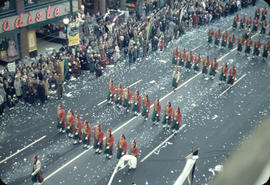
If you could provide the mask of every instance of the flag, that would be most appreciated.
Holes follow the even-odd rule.
[[[146,28],[146,34],[147,32],[146,38],[147,40],[151,40],[150,39],[152,28],[152,23],[148,23],[148,24]]]

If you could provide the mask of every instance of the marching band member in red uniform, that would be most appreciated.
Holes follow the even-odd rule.
[[[265,6],[264,9],[262,11],[262,16],[261,21],[264,21],[265,20],[268,13],[267,8]]]
[[[219,46],[221,37],[221,34],[220,29],[218,29],[215,34],[215,45],[218,46]]]
[[[260,8],[257,8],[255,12],[254,20],[255,19],[259,19],[260,17]]]
[[[79,118],[79,114],[76,114],[75,121],[75,127],[74,140],[74,144],[77,144],[77,141],[78,139],[80,144],[82,141],[82,131],[81,133],[82,125],[81,120]]]
[[[124,90],[124,94],[123,97],[124,95],[123,107],[125,107],[127,111],[128,113],[131,106],[132,94],[130,90],[129,91],[129,87],[128,87]]]
[[[199,52],[198,52],[195,58],[194,67],[193,68],[196,74],[200,69],[201,57]]]
[[[215,56],[212,62],[210,67],[210,71],[209,74],[211,79],[215,79],[214,78],[218,69],[218,63],[216,59],[216,58]]]
[[[246,24],[246,19],[244,14],[240,21],[240,29],[244,29]]]
[[[106,158],[111,159],[112,157],[113,152],[113,148],[114,138],[111,132],[111,131],[110,127],[107,131],[105,141],[105,147],[104,154],[106,154]]]
[[[242,52],[243,47],[245,44],[245,38],[244,40],[243,35],[240,35],[242,36],[238,39],[237,44],[237,50],[238,52]]]
[[[259,31],[258,30],[259,23],[259,19],[258,18],[255,18],[254,22],[253,20],[253,27],[252,31],[255,32]]]
[[[189,51],[188,55],[187,53],[186,61],[187,59],[185,67],[187,68],[189,72],[190,72],[193,61],[193,56],[192,51]]]
[[[234,27],[236,29],[238,25],[239,19],[238,13],[235,17],[234,15],[233,25],[233,29]]]
[[[171,122],[172,108],[171,103],[169,100],[165,106],[164,114],[162,124],[163,124],[163,128],[168,127],[170,126]]]
[[[226,82],[227,78],[228,69],[227,62],[224,62],[223,67],[222,65],[220,77],[219,79],[221,83]]]
[[[228,36],[228,32],[226,31],[225,30],[222,36],[222,39],[221,46],[225,48],[226,48],[227,44]]]
[[[202,74],[203,74],[205,78],[208,72],[208,70],[210,63],[209,56],[206,56],[206,57],[203,62]]]
[[[130,147],[130,154],[135,157],[137,157],[139,152],[138,147],[136,144],[136,140],[134,138],[131,142]]]
[[[119,83],[117,89],[115,97],[115,104],[117,105],[121,105],[123,102],[122,98],[123,94],[123,90],[122,85],[123,84]]]
[[[184,65],[186,58],[185,48],[184,47],[180,53],[179,65],[180,67],[184,67]]]
[[[96,150],[95,152],[100,154],[102,152],[103,146],[103,141],[104,133],[102,129],[101,130],[101,125],[100,123],[95,127],[94,132],[94,145],[93,145]]]
[[[258,40],[254,42],[254,47],[253,54],[253,58],[255,56],[259,56],[261,45],[260,39],[258,39]]]
[[[83,135],[82,133],[83,140],[84,147],[83,145],[84,149],[85,148],[89,147],[88,148],[90,147],[91,139],[91,126],[87,119],[84,121],[83,130]]]
[[[68,126],[67,125],[66,134],[67,132],[69,137],[73,137],[74,131],[74,124],[73,126],[74,120],[74,116],[72,110],[73,109],[69,109],[67,114],[67,118],[66,118]]]
[[[261,34],[265,34],[266,33],[267,25],[268,27],[267,23],[267,20],[265,19],[262,23]]]
[[[229,73],[228,82],[227,83],[232,85],[234,83],[237,73],[236,68],[235,70],[235,65],[234,63],[233,67],[230,68]]]
[[[235,42],[235,36],[233,32],[232,32],[230,36],[229,37],[229,42],[228,47],[230,50],[233,49],[233,46]]]
[[[154,107],[152,116],[152,120],[156,126],[156,123],[157,125],[160,120],[161,114],[160,115],[161,110],[161,106],[159,102],[159,98],[156,98],[155,102],[154,103]]]
[[[179,52],[178,50],[178,46],[176,46],[173,51],[172,62],[172,64],[177,65]]]
[[[211,44],[212,44],[215,33],[213,29],[214,28],[211,28],[208,33],[208,43]]]
[[[124,134],[121,134],[120,138],[118,139],[117,148],[117,159],[119,159],[124,155],[126,154],[127,146],[127,142]]]
[[[150,109],[151,104],[150,100],[148,96],[148,94],[146,94],[144,98],[143,102],[142,117],[143,115],[145,122],[148,118],[148,117]]]
[[[265,45],[264,43],[263,54],[262,55],[264,59],[267,59],[268,55],[268,53],[270,50],[270,41],[268,41]]]
[[[136,90],[135,94],[134,95],[134,101],[132,110],[136,116],[137,116],[140,111],[141,95],[140,97],[139,90]]]
[[[114,100],[114,96],[115,88],[113,82],[113,81],[111,78],[108,85],[108,93],[107,98],[108,102],[112,102]]]
[[[178,68],[177,65],[174,71],[173,72],[173,76],[172,74],[173,80],[172,81],[172,85],[175,91],[176,87],[177,88],[180,77],[180,71],[179,73]]]
[[[57,110],[57,127],[58,131],[64,133],[65,131],[65,120],[64,122],[65,118],[65,113],[64,109],[63,109],[61,104],[59,104]]]
[[[253,18],[249,17],[246,22],[246,26],[248,29],[250,31],[252,23],[252,19]]]
[[[245,52],[246,54],[250,54],[252,45],[253,45],[253,41],[252,41],[250,36],[249,35],[248,40],[247,38],[245,45],[246,43]]]
[[[171,130],[172,128],[173,132],[175,132],[180,128],[181,118],[182,120],[182,115],[180,111],[180,107],[178,105],[177,109],[173,112],[173,118]]]

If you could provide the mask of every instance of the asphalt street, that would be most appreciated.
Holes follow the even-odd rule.
[[[172,184],[180,174],[185,164],[185,157],[190,153],[192,146],[199,149],[199,158],[197,162],[194,181],[204,184],[212,178],[209,169],[224,162],[230,155],[249,135],[259,124],[270,108],[270,61],[264,61],[260,58],[251,58],[232,51],[207,46],[207,33],[209,28],[232,31],[232,16],[221,19],[210,25],[196,28],[186,34],[179,39],[172,42],[164,52],[151,53],[147,58],[140,60],[129,66],[128,61],[122,61],[112,68],[107,68],[103,76],[97,79],[87,71],[77,79],[73,79],[65,85],[65,97],[60,101],[53,94],[44,105],[26,105],[22,103],[4,113],[0,120],[0,176],[3,181],[9,184],[31,184],[32,160],[34,152],[39,155],[45,180],[43,184],[107,184],[117,163],[116,155],[110,160],[105,159],[104,155],[96,155],[93,149],[86,150],[80,145],[73,145],[73,141],[64,134],[58,134],[56,130],[56,111],[58,103],[62,103],[65,110],[72,108],[75,114],[79,113],[82,120],[88,119],[93,128],[97,123],[101,123],[103,131],[112,128],[115,140],[115,145],[121,133],[126,134],[128,145],[134,137],[139,147],[138,168],[132,171],[125,169],[116,174],[113,183],[127,185],[133,183],[155,185]],[[143,96],[148,93],[152,104],[156,97],[161,98],[162,113],[163,115],[165,103],[170,100],[174,109],[180,105],[182,114],[182,125],[187,124],[182,130],[148,158],[142,162],[140,161],[163,141],[171,135],[171,131],[153,125],[151,120],[146,121],[140,116],[134,117],[132,113],[127,113],[121,108],[105,103],[99,104],[106,99],[108,82],[111,77],[114,81],[115,86],[121,82],[124,87],[132,85],[131,90],[133,94],[137,88]],[[207,55],[212,59],[217,56],[220,67],[225,60],[229,65],[236,64],[238,82],[226,92],[227,84],[218,85],[218,73],[214,80],[205,80],[201,74],[196,74],[192,71],[188,72],[184,69],[180,70],[181,75],[178,89],[174,93],[171,84],[174,67],[170,62],[172,50],[175,46],[184,47],[194,53],[200,52],[202,59]],[[250,7],[239,12],[240,17],[244,14],[253,16],[256,7]],[[265,36],[257,34],[253,36],[253,41],[259,37],[264,44],[267,40]],[[257,7],[267,6],[264,2],[258,1]],[[242,32],[234,29],[237,39]],[[22,151],[20,150],[38,140],[40,140]]]

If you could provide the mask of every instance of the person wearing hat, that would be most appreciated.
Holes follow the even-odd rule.
[[[173,115],[172,124],[171,129],[174,131],[172,132],[176,132],[180,127],[181,119],[182,119],[182,115],[180,111],[180,107],[178,106],[176,110],[174,110]]]
[[[173,77],[172,84],[173,88],[176,89],[177,88],[180,77],[180,74],[178,70],[178,69],[177,65],[175,69],[173,72],[172,79]]]
[[[114,138],[111,132],[111,131],[110,127],[107,131],[106,136],[105,143],[104,154],[106,154],[106,158],[111,159],[112,157],[113,152],[113,148]]]
[[[82,135],[81,131],[82,125],[81,120],[79,118],[79,114],[76,114],[76,116],[74,122],[75,126],[74,124],[75,129],[74,127],[75,130],[73,131],[75,131],[74,136],[74,144],[77,144],[77,141],[78,139],[80,144],[82,141]]]
[[[139,90],[136,90],[135,94],[134,95],[134,101],[132,109],[132,110],[134,113],[136,117],[140,111],[141,95],[140,97]]]
[[[180,53],[179,62],[178,64],[180,67],[184,67],[184,65],[186,58],[186,54],[185,49],[184,47]]]
[[[235,64],[232,64],[234,65],[230,68],[229,72],[229,76],[228,79],[227,84],[233,85],[234,82],[236,78],[237,72],[236,67],[235,69]]]
[[[229,37],[229,41],[228,39],[229,42],[228,47],[231,51],[233,48],[233,46],[235,42],[235,36],[233,32],[232,32]]]
[[[214,30],[215,29],[211,28],[208,33],[208,43],[211,44],[212,44],[214,35],[215,33],[214,34]]]
[[[221,69],[220,78],[219,76],[220,83],[222,83],[226,82],[227,78],[228,69],[227,62],[224,62],[224,63]]]
[[[185,66],[188,72],[190,72],[193,61],[193,55],[191,49],[187,55],[186,60],[186,65]]]
[[[114,99],[114,95],[115,89],[113,82],[113,81],[111,78],[109,81],[108,88],[108,92],[107,99],[110,104]]]
[[[245,48],[245,52],[246,54],[250,54],[252,45],[253,45],[253,42],[250,36],[249,36],[245,43],[246,47]]]
[[[87,148],[88,146],[88,148],[90,147],[91,139],[91,126],[89,122],[88,123],[88,119],[87,118],[84,122],[83,128],[83,132],[82,136],[83,138],[83,142],[84,146],[82,147]]]
[[[57,110],[57,125],[58,131],[64,133],[65,131],[65,121],[64,123],[65,117],[65,113],[64,109],[63,109],[61,104],[59,104]]]
[[[178,50],[178,46],[176,46],[173,51],[172,62],[173,65],[177,65],[177,61],[179,53]]]
[[[200,68],[201,58],[200,53],[198,52],[195,58],[195,60],[193,68],[195,72],[195,73],[199,72]]]
[[[124,134],[122,133],[119,138],[118,140],[117,147],[117,159],[119,159],[126,154],[127,144],[127,142]]]
[[[129,91],[129,87],[126,87],[126,89],[124,91],[123,97],[124,95],[123,107],[125,107],[128,113],[131,106],[132,94],[130,90]]]
[[[152,117],[152,121],[153,121],[155,125],[159,123],[158,122],[160,121],[160,116],[161,116],[160,114],[161,110],[161,106],[159,102],[159,98],[156,98],[155,103],[154,101],[154,105]]]
[[[209,76],[210,74],[211,79],[215,79],[214,78],[218,69],[218,63],[216,59],[216,58],[215,56],[211,64],[210,69]]]
[[[67,125],[66,133],[67,133],[69,137],[73,137],[74,129],[74,124],[73,126],[74,120],[74,116],[72,110],[73,109],[69,109],[67,113],[67,117],[66,118],[68,126]]]
[[[205,56],[207,57],[204,59],[202,66],[203,64],[202,73],[205,78],[208,72],[208,70],[210,63],[209,56]]]
[[[221,34],[220,29],[218,29],[215,34],[215,45],[218,46],[219,46],[220,42]]]
[[[148,119],[150,108],[151,104],[148,94],[146,94],[143,101],[142,116],[143,116],[145,121]]]
[[[130,154],[135,157],[137,157],[139,152],[138,147],[136,144],[136,140],[134,139],[132,139],[130,146]]]
[[[120,83],[119,82],[116,93],[115,94],[115,104],[118,106],[122,104],[123,100],[122,101],[123,91],[122,84]]]
[[[95,127],[94,132],[94,142],[93,147],[94,145],[95,152],[100,154],[102,152],[103,146],[103,141],[104,133],[102,129],[101,130],[101,125],[100,123]]]
[[[245,39],[243,37],[243,33],[238,40],[237,43],[237,50],[238,52],[242,52],[243,47],[245,43]]]
[[[169,100],[165,106],[164,114],[162,122],[163,126],[163,128],[169,127],[171,123],[172,108],[171,103]]]
[[[41,163],[39,159],[38,161],[38,157],[35,153],[34,155],[33,158],[33,168],[31,176],[32,182],[36,183],[37,182],[42,182],[43,180],[43,179],[41,171]]]

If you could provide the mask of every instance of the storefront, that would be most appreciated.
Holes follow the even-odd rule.
[[[28,1],[28,4],[25,4],[24,1],[18,0],[10,0],[5,3],[6,9],[10,10],[7,5],[8,4],[10,7],[10,3],[15,1],[16,9],[15,15],[11,13],[10,16],[0,16],[0,61],[5,62],[11,62],[23,57],[28,56],[32,57],[37,56],[38,44],[42,39],[45,40],[55,42],[60,42],[65,39],[66,34],[65,33],[63,21],[64,18],[69,18],[73,15],[78,11],[78,0],[45,0],[41,1],[37,0]],[[20,6],[24,6],[23,8]]]

